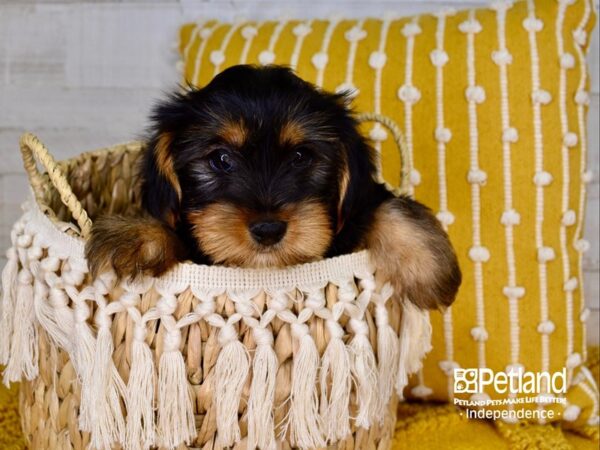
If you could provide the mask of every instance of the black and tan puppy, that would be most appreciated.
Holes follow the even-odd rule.
[[[111,267],[121,277],[134,277],[140,274],[160,275],[180,261],[190,259],[194,262],[244,267],[280,267],[307,262],[368,248],[379,271],[392,281],[396,289],[421,308],[433,308],[448,305],[454,300],[461,278],[455,254],[446,234],[426,207],[406,197],[396,198],[374,180],[373,151],[357,130],[357,124],[345,106],[345,97],[319,91],[286,68],[270,67],[235,66],[223,72],[204,88],[173,96],[155,109],[153,117],[153,134],[143,158],[143,207],[149,214],[148,218],[107,217],[96,221],[86,250],[92,274]]]

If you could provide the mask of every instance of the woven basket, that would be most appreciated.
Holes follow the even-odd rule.
[[[410,373],[417,371],[424,353],[430,349],[429,315],[393,298],[391,286],[378,278],[365,251],[280,270],[255,270],[181,264],[164,277],[117,285],[112,274],[104,274],[92,283],[84,256],[85,239],[97,214],[132,212],[139,204],[135,165],[141,144],[120,145],[56,163],[45,148],[33,135],[24,135],[20,145],[35,197],[24,206],[25,213],[13,228],[7,264],[2,274],[3,296],[0,329],[0,363],[5,364],[4,382],[22,381],[20,408],[24,434],[32,449],[126,448],[281,449],[299,448],[388,449],[396,417],[396,405]],[[42,174],[37,170],[36,160],[48,170]]]

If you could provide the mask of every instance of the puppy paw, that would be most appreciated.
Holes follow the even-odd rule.
[[[446,233],[428,208],[406,196],[389,200],[381,205],[376,211],[373,224],[367,236],[367,244],[379,274],[392,283],[396,292],[402,297],[406,297],[419,308],[435,309],[449,306],[454,300],[461,282],[461,274],[456,255]]]
[[[185,258],[183,246],[173,231],[157,220],[148,218],[132,218],[120,216],[108,216],[96,220],[92,229],[92,234],[86,245],[85,251],[89,268],[93,278],[105,271],[113,270],[119,279],[128,279],[132,280],[140,276],[160,276]]]

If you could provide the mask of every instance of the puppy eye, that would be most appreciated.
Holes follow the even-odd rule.
[[[309,151],[300,149],[302,150],[296,150],[292,159],[291,163],[294,168],[305,168],[309,166],[312,162],[312,157]]]
[[[230,154],[226,149],[220,149],[215,151],[211,154],[209,159],[209,163],[211,167],[215,172],[226,173],[230,173],[235,170],[235,162]]]

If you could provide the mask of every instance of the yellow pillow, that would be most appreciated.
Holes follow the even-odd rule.
[[[581,254],[589,245],[582,238],[586,180],[586,117],[589,98],[585,56],[595,17],[590,0],[532,0],[512,4],[499,2],[486,9],[401,18],[387,16],[380,19],[245,22],[230,24],[213,21],[185,24],[180,31],[184,78],[194,86],[203,86],[227,66],[243,63],[290,65],[302,77],[328,90],[355,89],[354,107],[358,111],[376,111],[391,117],[404,129],[411,156],[411,190],[416,198],[433,208],[450,234],[459,256],[465,280],[455,305],[443,314],[432,313],[434,347],[414,381],[410,392],[416,397],[450,401],[454,396],[454,368],[488,368],[496,372],[522,368],[528,372],[559,372],[566,366],[570,387],[565,405],[550,406],[557,416],[577,427],[598,424],[598,393],[583,364],[586,359],[584,323],[587,315],[582,294]],[[364,127],[381,154],[384,177],[393,184],[399,185],[399,158],[390,136],[377,124]],[[473,399],[503,399],[507,396],[488,388]],[[472,399],[471,395],[455,395],[460,399]],[[517,410],[522,405],[500,407]]]

